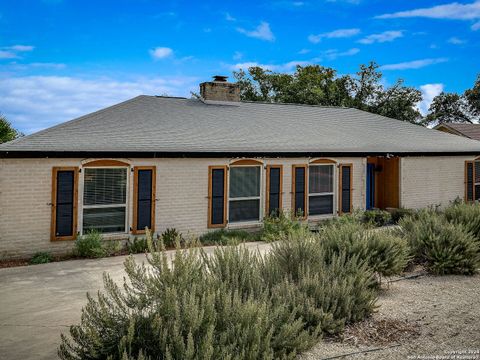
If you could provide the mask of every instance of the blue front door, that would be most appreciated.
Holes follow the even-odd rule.
[[[373,164],[367,164],[367,169],[366,190],[366,209],[369,210],[375,207],[375,196],[374,198],[375,190],[375,165]]]

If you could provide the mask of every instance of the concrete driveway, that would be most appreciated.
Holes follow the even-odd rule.
[[[104,272],[110,273],[115,280],[121,281],[124,275],[123,264],[126,256],[119,256],[110,258],[91,260],[76,260],[13,268],[0,269],[0,358],[12,360],[19,359],[48,359],[57,358],[56,351],[60,341],[60,333],[68,333],[68,327],[80,321],[81,309],[86,303],[86,292],[95,293],[103,288],[102,276]],[[270,245],[263,243],[248,243],[244,245],[253,250],[258,249],[262,252],[268,251]],[[139,263],[145,260],[145,255],[139,254],[134,256]],[[204,247],[205,251],[211,254],[215,247]]]

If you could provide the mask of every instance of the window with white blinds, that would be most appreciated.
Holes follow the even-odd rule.
[[[313,165],[309,166],[309,189],[308,193],[309,199],[309,215],[326,215],[334,213],[334,164],[323,164],[321,165]]]
[[[84,233],[90,230],[97,230],[103,233],[122,232],[126,231],[127,186],[127,168],[84,168],[84,175],[83,200],[83,231]]]
[[[261,166],[233,166],[230,168],[229,199],[229,222],[233,223],[235,222],[256,221],[260,221],[260,206]]]

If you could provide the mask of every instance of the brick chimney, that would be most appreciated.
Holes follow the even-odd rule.
[[[204,82],[200,84],[200,94],[203,99],[207,101],[215,101],[236,102],[240,102],[240,90],[238,85],[235,83],[226,82],[228,77],[224,76],[217,76],[219,75],[213,77],[213,81],[209,82]]]

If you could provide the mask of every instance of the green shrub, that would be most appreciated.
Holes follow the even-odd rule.
[[[401,273],[405,268],[409,260],[409,249],[407,241],[400,237],[394,235],[392,232],[384,230],[370,230],[359,224],[345,224],[340,226],[336,225],[324,228],[319,234],[321,244],[327,257],[344,252],[348,258],[357,257],[367,263],[371,270],[383,276],[390,276]]]
[[[480,204],[476,203],[472,204],[460,203],[454,203],[454,204],[446,208],[444,212],[446,219],[452,223],[461,224],[465,227],[467,231],[471,232],[476,238],[479,242],[479,248],[480,246]]]
[[[147,239],[142,237],[143,238],[134,237],[133,240],[129,239],[127,241],[126,248],[129,254],[133,254],[144,253],[148,250],[148,246]]]
[[[78,237],[75,242],[75,246],[74,251],[75,255],[86,258],[98,258],[106,256],[106,252],[103,246],[102,241],[102,235],[99,231],[95,230],[90,230],[85,235]]]
[[[219,229],[202,234],[199,239],[202,245],[234,245],[238,244],[242,242],[254,241],[258,240],[258,234],[250,233],[244,230],[230,229]]]
[[[397,209],[392,209],[390,213],[391,215],[391,222],[394,224],[398,224],[399,221],[403,218],[407,216],[412,216],[415,214],[415,210],[411,209],[401,208],[395,208]]]
[[[415,258],[420,261],[425,263],[426,268],[430,271],[436,274],[474,274],[480,265],[480,256],[478,246],[478,241],[462,223],[452,223],[448,222],[445,216],[434,211],[430,210],[423,210],[415,217],[406,217],[399,222],[405,235],[409,242]]]
[[[53,259],[52,255],[48,252],[36,252],[30,260],[30,264],[34,265],[37,264],[42,264],[51,262]]]
[[[390,223],[391,221],[391,215],[389,212],[382,210],[376,209],[374,210],[368,210],[364,212],[363,217],[363,222],[370,225],[378,227],[384,226]]]
[[[207,256],[200,248],[178,249],[171,261],[164,251],[147,254],[148,266],[136,264],[132,256],[125,261],[126,278],[122,286],[117,285],[107,274],[104,278],[105,290],[94,299],[90,294],[79,325],[71,326],[69,339],[64,334],[57,354],[63,359],[132,359],[136,358],[179,359],[292,359],[312,345],[322,333],[332,333],[340,331],[346,323],[362,319],[373,311],[376,295],[372,273],[366,264],[357,258],[347,258],[344,252],[328,259],[324,257],[321,244],[308,233],[303,237],[296,233],[290,235],[291,239],[275,244],[273,252],[263,255],[253,253],[242,247],[224,247],[216,249],[213,255]],[[147,232],[150,251],[154,250],[150,233]],[[297,255],[288,257],[289,252]]]
[[[289,236],[289,234],[298,232],[303,233],[308,232],[308,225],[302,222],[300,218],[293,215],[293,213],[286,213],[281,210],[277,216],[269,217],[265,217],[263,223],[263,228],[261,236],[261,240],[268,242],[277,241]]]
[[[176,247],[178,241],[182,245],[184,242],[183,235],[174,228],[167,228],[160,236],[160,238],[163,242],[164,246],[168,248],[172,248]]]

